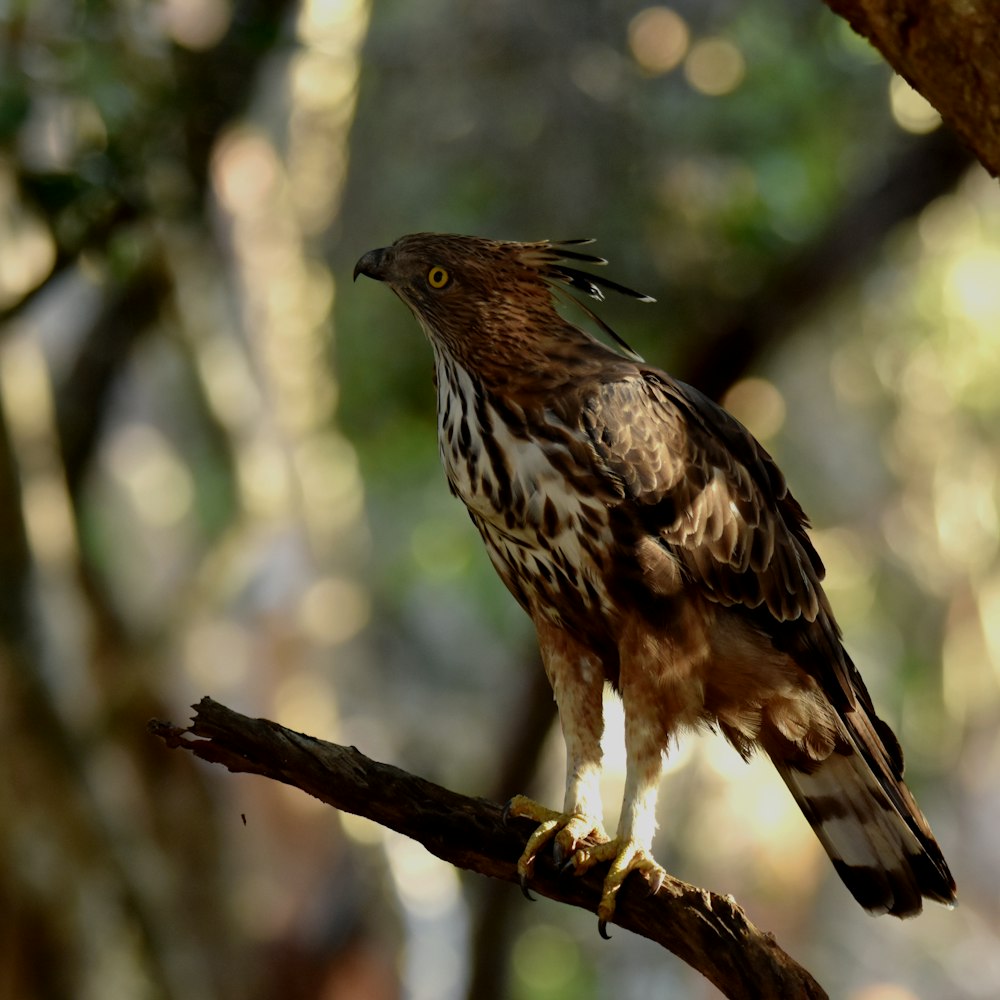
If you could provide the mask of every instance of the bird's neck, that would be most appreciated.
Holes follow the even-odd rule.
[[[514,324],[492,331],[470,331],[457,342],[447,342],[432,336],[430,340],[434,349],[436,373],[439,383],[446,370],[461,371],[471,385],[488,394],[503,397],[550,396],[563,388],[607,369],[610,361],[623,361],[620,355],[553,313],[554,320],[546,323],[540,332],[537,324],[520,326]]]

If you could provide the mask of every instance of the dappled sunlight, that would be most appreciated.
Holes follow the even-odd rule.
[[[262,438],[246,442],[237,456],[237,481],[240,488],[241,499],[248,513],[265,517],[277,517],[287,512],[291,490],[289,481],[287,456],[276,442]]]
[[[946,270],[944,287],[945,291],[944,306],[951,319],[964,319],[978,329],[985,349],[991,342],[1000,351],[1000,282],[996,279],[1000,271],[1000,248],[983,242],[956,257]]]
[[[85,337],[105,341],[81,372],[95,380],[103,422],[80,502],[87,566],[77,578],[76,528],[58,448],[46,360],[27,327],[23,338],[10,327],[0,348],[0,389],[21,468],[21,497],[36,564],[62,573],[59,590],[45,572],[39,575],[75,655],[60,654],[54,687],[102,720],[87,737],[96,747],[126,745],[111,734],[119,719],[168,713],[204,692],[322,737],[337,738],[342,710],[337,689],[357,658],[333,658],[367,626],[371,613],[369,592],[357,574],[366,549],[362,486],[354,449],[332,424],[339,397],[328,344],[335,288],[330,267],[312,240],[329,228],[340,208],[367,3],[307,4],[297,12],[300,38],[283,31],[256,101],[252,79],[230,81],[246,90],[247,104],[234,93],[231,124],[214,142],[208,191],[190,188],[195,157],[223,97],[207,91],[197,124],[186,130],[174,114],[151,130],[170,138],[150,149],[140,126],[116,132],[146,86],[163,91],[234,30],[237,44],[247,24],[231,24],[232,3],[168,0],[144,17],[131,16],[148,60],[126,86],[114,76],[116,60],[94,57],[93,72],[108,75],[99,99],[33,99],[22,142],[35,170],[65,171],[65,199],[73,182],[90,194],[96,237],[83,213],[37,221],[8,182],[5,159],[0,168],[0,307],[7,307],[46,280],[56,262],[56,241],[77,273],[95,274],[92,316],[70,316],[44,333],[65,378]],[[146,791],[112,783],[139,830],[146,814],[189,813],[206,848],[191,868],[203,882],[205,926],[222,912],[220,939],[237,929],[263,952],[336,894],[317,886],[343,842],[329,809],[297,790],[217,785],[221,823],[237,826],[225,850],[239,877],[220,872],[212,846],[223,841],[198,796],[202,775],[168,770],[149,800],[163,795],[165,808],[139,799]],[[193,855],[172,816],[162,826],[170,851],[150,841],[139,864],[124,843],[111,852],[124,868],[159,865],[162,888],[131,889],[134,907],[158,913],[158,937],[202,918],[163,906],[173,878]],[[246,853],[278,843],[289,851],[255,873]],[[132,198],[111,240],[99,227],[113,219],[119,182]],[[119,977],[91,970],[81,989],[113,992]],[[145,267],[150,280],[129,303],[132,273]],[[115,925],[112,913],[98,959],[109,962]],[[145,340],[119,341],[112,335],[134,323]],[[168,57],[168,74],[146,73],[159,53]],[[231,47],[216,60],[249,67]],[[61,85],[39,60],[48,93]],[[96,246],[76,264],[74,241]],[[112,131],[115,160],[101,158]],[[112,370],[108,358],[117,351],[128,361]],[[199,965],[188,982],[212,980]],[[195,798],[174,794],[186,779]],[[173,985],[155,984],[164,996],[179,995]],[[147,169],[129,175],[130,157]],[[123,294],[127,306],[117,315],[112,307]],[[126,956],[143,951],[125,941]]]
[[[882,380],[897,401],[898,411],[886,441],[886,454],[900,481],[899,494],[883,515],[886,539],[897,557],[910,566],[921,586],[948,599],[941,652],[944,704],[953,720],[995,718],[1000,706],[996,669],[994,595],[1000,545],[1000,444],[997,434],[1000,398],[995,390],[1000,372],[1000,300],[996,278],[1000,264],[994,245],[1000,236],[1000,215],[994,191],[977,179],[970,179],[959,191],[926,208],[915,228],[926,255],[915,264],[914,282],[943,289],[939,301],[911,303],[903,288],[898,299],[900,329],[914,322],[926,335],[908,345],[901,335],[892,336],[883,350]]]
[[[259,416],[262,403],[259,387],[254,379],[245,353],[241,351],[233,340],[211,329],[192,339],[200,377],[205,388],[209,403],[215,415],[225,427],[235,434],[252,423]]]
[[[680,14],[668,7],[658,6],[644,9],[634,16],[628,26],[628,43],[634,59],[644,72],[654,75],[667,73],[681,64],[688,49],[690,37],[687,24]]]
[[[841,889],[815,836],[766,758],[746,763],[717,733],[682,733],[666,753],[655,854],[678,876],[736,896],[799,959],[848,1000],[906,1000],[993,995],[1000,976],[991,908],[1000,862],[994,835],[1000,696],[1000,208],[995,181],[975,170],[956,186],[925,168],[947,138],[935,111],[827,10],[795,5],[600,5],[570,20],[542,4],[373,4],[368,0],[305,0],[292,6],[192,0],[77,5],[37,0],[0,9],[5,58],[0,64],[0,392],[13,481],[3,501],[4,616],[0,719],[14,746],[0,832],[15,848],[0,876],[16,904],[3,926],[24,977],[48,975],[45,955],[66,954],[52,995],[320,996],[343,961],[389,970],[383,997],[458,1000],[477,961],[506,962],[518,1000],[589,998],[611,981],[622,997],[696,994],[679,962],[623,932],[597,950],[592,915],[557,906],[501,898],[405,838],[287,787],[166,753],[143,729],[150,715],[183,724],[191,702],[206,695],[479,796],[525,791],[556,807],[563,798],[565,742],[528,678],[537,657],[530,621],[504,591],[435,459],[430,356],[406,310],[381,287],[349,283],[357,254],[410,230],[441,229],[515,237],[596,235],[613,279],[651,291],[657,306],[605,301],[598,310],[653,363],[690,378],[681,365],[748,324],[748,341],[721,362],[739,375],[723,402],[771,451],[813,521],[831,603],[879,711],[900,732],[914,789],[960,878],[961,907],[904,924],[867,920]],[[949,191],[887,237],[879,211],[858,219],[856,191],[884,182],[909,190],[904,164]],[[609,830],[616,826],[626,775],[622,701],[606,691],[601,790]],[[832,244],[830,270],[789,287],[797,262]]]
[[[32,169],[40,172],[69,170],[76,159],[82,154],[105,150],[108,142],[108,131],[99,109],[93,100],[83,96],[49,91],[38,95],[33,101],[19,138],[19,153]],[[8,176],[5,167],[0,174],[0,190]],[[0,199],[6,200],[1,189]]]
[[[41,283],[49,274],[55,261],[56,248],[48,229],[38,217],[18,199],[11,170],[0,156],[0,308],[10,306]]]
[[[701,767],[703,803],[692,816],[689,846],[703,871],[716,872],[714,884],[724,884],[727,872],[739,873],[738,878],[758,884],[766,881],[781,894],[817,883],[828,862],[811,828],[802,815],[795,801],[764,756],[760,754],[747,763],[722,737],[705,735],[699,738],[696,766]]]
[[[107,452],[107,468],[113,480],[123,489],[139,518],[154,528],[163,529],[180,523],[190,512],[194,496],[194,486],[189,468],[168,439],[158,428],[146,424],[132,423],[124,426],[112,436]]]
[[[996,684],[1000,687],[1000,569],[995,569],[991,576],[980,585],[977,598],[981,627],[994,672]]]
[[[455,519],[434,517],[417,522],[412,529],[410,551],[421,573],[433,580],[455,580],[460,578],[468,569],[474,557],[475,538],[464,523],[456,523]]]
[[[998,544],[997,494],[997,454],[972,445],[966,455],[953,454],[941,461],[934,473],[931,485],[939,550],[942,560],[963,573],[977,576],[995,562]]]
[[[333,222],[341,201],[348,164],[348,132],[353,121],[360,68],[361,45],[368,27],[370,8],[367,0],[307,0],[299,8],[298,29],[305,45],[291,62],[290,79],[295,99],[289,126],[288,169],[294,181],[290,193],[303,233],[320,234]]]
[[[195,51],[209,49],[220,41],[230,25],[232,13],[230,0],[162,0],[157,6],[156,13],[166,33],[179,45]]]
[[[356,636],[369,622],[371,614],[371,602],[368,592],[356,581],[341,577],[325,577],[313,581],[300,600],[298,620],[305,634],[320,645],[330,646],[342,643]]]
[[[183,665],[195,690],[216,690],[234,692],[245,689],[251,679],[251,672],[254,668],[254,639],[250,629],[240,623],[219,618],[212,618],[191,624],[183,640]]]
[[[512,970],[519,990],[530,996],[553,997],[571,996],[575,982],[581,971],[580,943],[562,927],[549,923],[539,923],[531,925],[520,934],[514,944],[511,956]]]
[[[302,514],[312,540],[321,551],[330,555],[336,554],[352,559],[362,555],[367,547],[368,533],[363,524],[363,486],[354,449],[342,436],[332,431],[317,431],[302,440],[294,450],[292,458],[303,508]]]
[[[373,820],[346,811],[340,818],[341,825],[346,835],[352,840],[365,847],[381,847],[385,836],[385,828]]]
[[[916,134],[924,134],[932,131],[941,125],[941,117],[937,110],[919,93],[912,88],[909,83],[895,73],[891,78],[889,88],[890,108],[894,119],[903,130]]]
[[[948,608],[941,651],[942,693],[944,704],[950,718],[964,725],[977,724],[995,715],[1000,691],[996,669],[990,670],[990,654],[981,616],[981,608],[968,591],[958,591],[953,597]]]
[[[431,1000],[456,995],[466,975],[467,963],[463,927],[466,919],[465,908],[455,868],[431,854],[419,843],[396,833],[385,832],[384,843],[390,871],[401,903],[407,931],[407,942],[402,961],[407,996],[417,1000]]]
[[[699,40],[692,45],[684,61],[684,73],[687,80],[694,89],[707,96],[720,97],[728,94],[737,89],[743,81],[746,71],[745,59],[739,48],[726,38],[708,37]]]
[[[32,554],[43,569],[68,573],[77,554],[76,530],[71,503],[61,465],[50,376],[44,356],[29,327],[9,331],[7,337],[0,345],[0,390],[2,394],[4,418],[11,438],[11,446],[19,461],[25,525]]]
[[[872,984],[851,993],[845,1000],[920,1000],[917,994],[912,992],[904,986],[889,982]]]
[[[758,376],[740,379],[727,391],[722,400],[722,405],[746,426],[760,440],[765,442],[779,432],[784,423],[786,415],[786,405],[782,394],[772,382]]]
[[[327,267],[309,258],[296,214],[289,210],[290,192],[295,186],[271,143],[262,134],[247,131],[229,134],[215,158],[216,182],[222,204],[230,211],[234,249],[247,294],[255,376],[262,381],[261,394],[273,411],[275,425],[261,424],[252,430],[246,447],[238,458],[244,493],[252,508],[275,516],[299,506],[312,543],[327,554],[356,525],[361,513],[361,486],[351,448],[326,426],[337,399],[332,374],[327,368],[327,318],[333,303],[334,285]]]
[[[823,561],[827,574],[823,584],[834,607],[839,621],[846,626],[864,621],[872,609],[875,601],[875,579],[876,565],[875,556],[860,533],[845,526],[836,526],[812,532],[812,540]]]
[[[224,208],[234,216],[251,217],[259,212],[264,213],[280,181],[280,166],[276,152],[265,136],[242,127],[224,135],[214,150],[212,162],[214,189]]]
[[[925,587],[944,594],[965,578],[973,585],[995,565],[1000,547],[1000,513],[998,507],[1000,456],[996,434],[989,431],[1000,412],[996,387],[1000,363],[1000,299],[996,277],[1000,264],[994,245],[1000,233],[995,193],[972,179],[957,192],[930,205],[921,215],[915,230],[925,254],[914,261],[912,279],[896,290],[894,328],[874,353],[875,371],[899,408],[885,438],[884,455],[900,482],[900,492],[882,513],[886,538],[897,557],[912,567]],[[940,289],[940,294],[920,294],[919,289]]]
[[[971,184],[967,185],[955,192],[939,197],[923,209],[916,221],[916,233],[922,245],[922,251],[929,261],[941,258],[948,264],[968,251],[974,251],[981,245],[983,215],[985,206],[981,206],[981,198],[970,196]]]
[[[459,887],[454,867],[431,854],[424,846],[413,840],[398,834],[388,833],[385,837],[389,860],[399,885],[403,902],[421,918],[431,919],[443,916],[459,903]]]
[[[328,669],[306,668],[303,663],[295,664],[298,668],[288,671],[277,681],[273,698],[274,710],[283,723],[296,730],[336,741],[339,727],[339,714],[334,672]]]

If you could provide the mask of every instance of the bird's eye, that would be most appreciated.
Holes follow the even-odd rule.
[[[447,270],[439,265],[432,266],[427,274],[427,282],[432,289],[442,289],[450,282],[450,276]]]

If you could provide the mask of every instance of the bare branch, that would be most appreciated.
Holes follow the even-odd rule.
[[[150,722],[150,730],[172,747],[180,747],[234,772],[258,774],[299,788],[337,809],[361,815],[420,842],[432,853],[455,866],[517,884],[516,862],[534,825],[520,818],[505,824],[499,804],[461,795],[396,768],[370,760],[358,751],[300,734],[267,720],[249,718],[205,697],[196,707],[192,725],[185,730],[163,722]],[[773,937],[755,927],[731,897],[722,897],[670,877],[654,897],[635,879],[623,886],[613,922],[660,944],[700,972],[732,1000],[780,1000],[792,996],[806,1000],[819,1000],[828,996],[809,974],[776,945]],[[537,893],[596,913],[602,883],[599,871],[575,878],[559,872],[552,860],[540,857],[530,888]]]

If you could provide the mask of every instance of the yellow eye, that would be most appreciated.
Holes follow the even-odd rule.
[[[431,288],[436,289],[442,289],[449,283],[450,276],[447,270],[439,265],[432,266],[427,274],[427,281]]]

